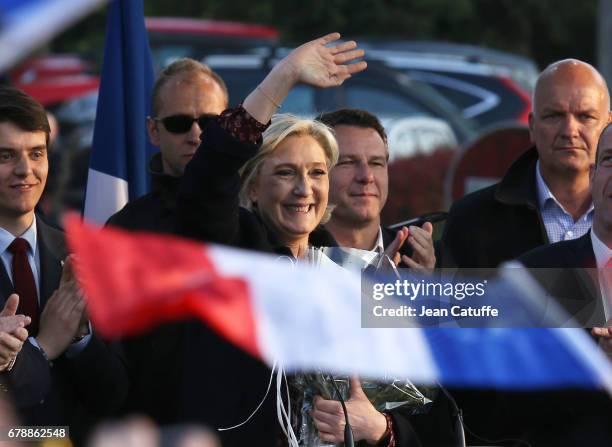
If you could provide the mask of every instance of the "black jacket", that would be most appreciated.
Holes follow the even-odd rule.
[[[538,157],[536,147],[531,147],[515,161],[498,184],[467,195],[452,205],[442,239],[458,267],[471,268],[493,268],[505,261],[514,259],[535,248],[550,244],[542,219],[538,204],[535,168]],[[563,445],[606,445],[610,438],[610,431],[598,413],[610,414],[609,398],[584,390],[543,391],[514,393],[480,389],[456,389],[453,393],[463,411],[466,424],[479,438],[468,435],[468,444],[481,444],[483,438],[494,440],[513,438],[528,441],[534,446]],[[589,417],[582,416],[588,406]],[[579,406],[583,411],[576,411]]]
[[[28,341],[23,346],[11,371],[0,373],[0,378],[11,394],[21,420],[24,425],[70,425],[71,435],[79,442],[92,423],[99,417],[111,415],[116,411],[123,400],[127,391],[127,377],[124,366],[120,359],[94,332],[88,345],[75,357],[69,358],[64,354],[49,364],[40,351]],[[62,270],[62,262],[67,254],[62,233],[47,225],[37,218],[37,243],[40,256],[40,307],[41,313],[50,296],[58,287]],[[0,306],[3,306],[6,299],[14,291],[11,280],[4,268],[0,268]]]
[[[149,173],[151,177],[151,192],[126,204],[122,209],[109,218],[106,224],[131,230],[149,231],[159,233],[173,233],[176,214],[176,203],[180,179],[163,173],[161,156],[159,152],[154,154],[149,163]]]
[[[236,140],[214,121],[206,128],[206,138],[187,167],[181,183],[178,201],[177,230],[178,234],[203,241],[229,245],[245,249],[291,256],[291,252],[277,241],[276,237],[265,225],[258,215],[239,206],[239,194],[241,183],[238,171],[259,150],[259,145],[244,144]],[[264,396],[271,372],[268,367],[221,338],[207,327],[197,323],[189,326],[186,340],[183,388],[181,395],[181,420],[206,424],[216,428],[233,426],[245,420],[256,408]],[[219,433],[223,446],[243,446],[255,443],[262,446],[274,446],[279,438],[280,430],[276,414],[276,392],[274,386],[260,409],[250,421],[239,428]],[[311,244],[317,246],[337,245],[325,228],[319,227],[310,237]]]
[[[181,234],[206,241],[227,244],[242,248],[291,256],[289,249],[279,244],[275,236],[265,225],[258,215],[239,206],[238,195],[241,185],[238,169],[257,152],[258,146],[238,143],[214,122],[206,130],[207,137],[187,168],[180,188],[178,226]],[[216,427],[234,425],[244,420],[256,407],[263,396],[270,376],[270,369],[223,341],[202,325],[194,325],[190,328],[187,353],[202,352],[201,346],[207,346],[207,356],[186,355],[187,360],[183,410],[185,419],[209,423]],[[402,411],[391,411],[399,446],[419,445],[419,438],[429,430],[440,443],[436,445],[448,445],[447,440],[452,439],[450,426],[452,422],[446,401],[440,399],[432,410],[436,417],[427,418],[417,417],[414,426],[408,423]],[[238,429],[221,433],[223,445],[246,445],[255,438],[258,445],[274,445],[279,433],[275,405],[275,392],[271,392],[253,421]],[[310,236],[310,244],[314,246],[337,246],[330,232],[319,226]],[[382,234],[387,245],[394,236],[392,231],[385,229]],[[404,247],[404,253],[409,253],[409,247]]]
[[[187,325],[184,321],[162,325],[143,334],[122,340],[122,345],[128,369],[130,383],[128,396],[124,405],[123,412],[129,414],[135,413],[145,414],[161,425],[179,422],[179,405],[178,398],[182,376],[182,362],[185,332]],[[151,192],[126,204],[124,208],[109,218],[107,224],[129,230],[168,234],[174,233],[178,190],[181,179],[163,173],[161,152],[153,155],[149,163],[149,173],[151,177]]]
[[[571,316],[582,326],[587,328],[605,326],[605,319],[596,262],[589,231],[578,239],[563,241],[534,249],[520,256],[518,260],[530,269],[531,273],[542,286],[564,309]]]
[[[535,168],[538,156],[534,146],[520,156],[511,166],[500,183],[467,195],[453,204],[446,222],[442,240],[446,249],[458,267],[475,268],[495,268],[502,262],[513,259],[534,248],[549,243],[538,205]]]
[[[206,128],[206,138],[187,167],[180,186],[178,205],[177,229],[179,234],[202,241],[217,243],[269,253],[290,254],[287,248],[280,245],[275,236],[264,224],[257,214],[239,206],[239,194],[241,183],[238,170],[258,152],[259,145],[244,144],[236,140],[221,128],[217,123],[213,122]],[[310,236],[311,246],[333,246],[338,245],[329,232],[320,226]]]

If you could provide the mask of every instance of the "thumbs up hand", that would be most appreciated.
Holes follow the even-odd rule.
[[[375,409],[365,394],[358,378],[354,377],[350,379],[350,389],[349,398],[345,402],[355,441],[364,440],[368,443],[373,445],[383,438],[386,432],[387,425],[385,416]],[[345,417],[340,402],[333,400],[327,400],[317,395],[315,399],[314,409],[311,414],[322,440],[335,443],[344,441]]]
[[[10,370],[17,356],[28,337],[28,333],[25,328],[31,321],[30,317],[15,314],[19,303],[19,298],[17,294],[12,294],[6,301],[4,307],[0,313],[0,371]]]

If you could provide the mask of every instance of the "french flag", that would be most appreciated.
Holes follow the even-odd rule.
[[[66,220],[69,246],[77,256],[76,275],[84,289],[91,318],[102,335],[114,338],[139,332],[164,322],[195,316],[242,349],[271,366],[278,362],[286,371],[323,370],[334,373],[384,379],[388,377],[406,377],[417,383],[428,384],[438,382],[451,386],[525,390],[576,387],[603,389],[612,395],[612,364],[582,329],[402,329],[362,328],[360,306],[361,287],[359,275],[339,268],[330,270],[293,266],[272,256],[220,246],[206,245],[162,235],[130,233],[111,228],[97,229],[73,217]]]
[[[103,223],[128,202],[146,193],[148,188],[147,164],[150,157],[156,150],[148,141],[145,118],[150,114],[152,89],[154,78],[151,55],[144,21],[142,0],[114,0],[109,5],[104,55],[86,194],[84,216],[94,222]]]

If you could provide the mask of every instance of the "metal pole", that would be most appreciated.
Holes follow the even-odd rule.
[[[612,47],[611,43],[612,35],[612,0],[599,0],[598,10],[597,37],[597,61],[598,69],[606,80],[608,84],[612,86]]]

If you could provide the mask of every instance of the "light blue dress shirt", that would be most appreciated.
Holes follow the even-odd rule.
[[[575,221],[570,213],[567,212],[554,196],[548,187],[541,174],[540,167],[540,162],[538,161],[536,167],[536,177],[538,197],[538,204],[550,243],[579,238],[585,234],[591,228],[594,208],[592,204],[585,214],[581,216]]]

